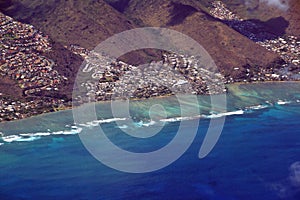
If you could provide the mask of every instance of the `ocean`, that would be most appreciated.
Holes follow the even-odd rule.
[[[132,126],[121,124],[124,119],[118,118],[113,118],[109,103],[97,103],[96,108],[98,121],[84,124],[74,124],[72,110],[46,114],[18,121],[4,123],[0,123],[0,132],[4,133],[0,140],[0,200],[29,199],[131,199],[167,199],[238,200],[274,200],[285,199],[300,200],[300,83],[288,82],[286,83],[242,84],[230,85],[227,97],[227,111],[223,113],[210,110],[210,99],[207,95],[198,97],[201,114],[198,119],[192,109],[190,117],[183,118],[179,116],[180,106],[175,97],[169,97],[136,101],[131,104],[130,112],[135,119]],[[143,173],[129,173],[117,170],[107,166],[92,156],[81,139],[82,130],[87,129],[93,133],[95,127],[100,126],[114,144],[125,150],[137,153],[144,153],[153,151],[163,148],[174,140],[183,121],[186,134],[196,129],[195,137],[182,155],[172,163],[160,169]],[[211,120],[227,116],[219,139],[210,153],[200,160],[198,154]],[[167,112],[163,123],[156,121],[147,121],[150,106],[157,104],[162,105]],[[139,138],[124,134],[124,130],[137,130],[142,127],[146,130],[160,130],[158,134],[147,138]],[[126,163],[128,168],[138,166],[145,161],[141,159]],[[106,147],[98,146],[98,150],[108,152],[108,157],[115,154],[110,154]],[[148,160],[144,165],[150,166],[160,160]]]

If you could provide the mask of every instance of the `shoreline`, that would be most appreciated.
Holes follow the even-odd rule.
[[[229,84],[225,84],[226,88],[228,86],[232,87],[237,86],[235,87],[242,85],[248,85],[265,84],[276,83],[280,84],[289,83],[299,83],[300,85],[300,81],[294,80],[292,81],[269,81],[259,82],[261,81],[254,82],[248,83],[250,82],[238,82]],[[0,122],[1,125],[8,123],[30,119],[42,116],[46,116],[50,114],[51,116],[51,114],[63,112],[76,108],[78,107],[73,106],[71,107],[64,107],[64,108],[57,111],[47,112],[36,115],[33,115],[22,119],[18,119],[14,120]],[[129,100],[136,102],[141,101],[158,99],[162,99],[174,96],[176,95],[169,94],[168,95],[164,95],[155,97],[145,98],[134,98]],[[111,100],[105,100],[103,101],[99,101],[93,102],[91,103],[99,104],[103,104],[111,102]],[[211,96],[209,95],[199,95],[202,96]]]

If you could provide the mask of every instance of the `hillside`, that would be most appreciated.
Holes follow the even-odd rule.
[[[271,7],[266,4],[259,4],[254,0],[250,4],[243,0],[223,1],[232,12],[227,10],[220,4],[215,8],[212,0],[149,0],[145,1],[137,0],[57,0],[0,0],[0,12],[13,18],[13,21],[4,16],[4,27],[8,20],[11,28],[3,28],[2,38],[8,45],[0,47],[3,55],[0,61],[2,73],[0,80],[0,94],[27,102],[35,101],[39,102],[37,107],[30,107],[34,109],[39,108],[39,112],[52,110],[53,106],[70,105],[74,81],[78,70],[83,61],[83,57],[71,50],[72,46],[80,49],[91,50],[104,40],[118,33],[135,28],[152,26],[169,28],[186,34],[201,44],[213,58],[223,76],[225,76],[226,83],[272,80],[288,80],[292,75],[286,67],[290,64],[299,62],[299,42],[297,38],[289,36],[299,36],[299,0],[289,0],[290,8],[284,11]],[[118,59],[130,64],[138,64],[156,60],[162,60],[162,52],[150,49],[130,53]],[[18,32],[24,34],[24,26],[34,30],[34,34],[30,33],[29,42],[19,40]],[[102,80],[106,85],[112,78],[118,80],[117,74],[123,74],[116,69],[116,74],[105,73]],[[36,40],[41,40],[45,42],[47,48],[37,46],[33,49],[27,50],[27,46],[39,44]],[[30,73],[23,76],[19,73],[28,67]],[[29,61],[33,59],[38,67],[33,69]],[[128,66],[118,63],[117,66],[127,70]],[[197,66],[190,66],[189,70],[197,70]],[[291,65],[298,74],[299,67]],[[35,73],[40,75],[39,80],[35,77]],[[170,59],[176,58],[177,55],[171,55]],[[18,52],[20,46],[24,47],[22,51]],[[12,118],[22,118],[21,114]],[[103,89],[103,93],[112,93]],[[217,13],[211,13],[214,8]],[[185,61],[190,58],[181,58]],[[105,95],[101,99],[107,99]],[[47,109],[43,109],[46,103]],[[187,75],[191,73],[186,70]],[[194,85],[199,83],[194,81]],[[22,106],[18,107],[22,111]],[[111,66],[113,70],[115,66]]]
[[[52,52],[47,54],[49,58],[55,61],[57,70],[70,79],[68,85],[63,86],[63,91],[70,97],[72,90],[73,84],[77,71],[83,60],[83,59],[75,55],[64,47],[75,44],[87,49],[91,50],[102,41],[115,34],[135,27],[131,21],[103,1],[56,1],[52,0],[48,1],[41,1],[37,0],[23,1],[13,0],[11,1],[2,1],[2,12],[21,22],[31,24],[49,36],[54,44],[53,47]],[[137,57],[147,58],[146,52],[137,52],[126,57],[125,60],[130,60],[135,63]]]
[[[209,15],[206,11],[201,8],[204,6],[197,1],[179,1],[157,0],[145,1],[131,0],[127,5],[123,12],[129,17],[141,22],[145,26],[150,26],[167,27],[181,32],[188,35],[200,43],[211,55],[222,72],[226,75],[232,74],[233,68],[240,67],[244,70],[243,67],[250,66],[260,66],[264,67],[269,65],[274,62],[278,61],[278,55],[268,51],[264,48],[258,45],[229,27],[225,24]],[[240,74],[236,74],[236,76],[240,76]]]
[[[167,27],[185,33],[200,43],[212,56],[221,70],[227,74],[234,68],[247,65],[254,66],[266,66],[278,60],[278,56],[264,49],[235,31],[220,21],[210,16],[206,9],[210,1],[200,1],[194,0],[190,1],[182,0],[173,1],[169,0],[152,0],[146,1],[130,0],[107,0],[107,3],[101,0],[95,1],[56,1],[52,0],[44,2],[36,0],[31,1],[27,0],[11,0],[11,5],[4,9],[5,13],[23,22],[32,24],[45,33],[56,42],[65,45],[76,44],[87,49],[91,49],[105,39],[117,33],[137,27],[146,26],[150,26]],[[126,61],[141,57],[141,52],[137,55],[131,56]]]
[[[20,21],[31,24],[37,27],[42,31],[48,34],[54,40],[64,45],[77,44],[85,48],[91,49],[103,40],[116,33],[136,27],[130,21],[103,1],[100,0],[96,1],[63,1],[65,0],[57,1],[51,0],[47,1],[31,0],[24,1],[12,0],[12,5],[4,9],[4,13],[9,15]]]

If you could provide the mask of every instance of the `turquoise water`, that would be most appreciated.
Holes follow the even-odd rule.
[[[209,97],[199,97],[202,117],[200,121],[196,137],[190,147],[180,158],[170,165],[157,171],[139,174],[125,173],[109,168],[91,156],[82,143],[75,130],[70,127],[73,123],[72,111],[66,111],[48,114],[19,121],[0,124],[0,131],[7,135],[25,133],[47,133],[39,136],[29,137],[33,141],[27,142],[16,141],[10,142],[0,141],[4,145],[0,145],[0,199],[172,199],[271,199],[300,199],[300,133],[299,129],[300,105],[300,83],[273,83],[250,85],[230,86],[227,98],[229,115],[226,120],[222,135],[211,153],[203,159],[198,159],[198,153],[210,121]],[[114,121],[100,124],[113,142],[124,149],[136,152],[149,152],[163,147],[171,141],[176,135],[180,121],[174,120],[168,122],[158,135],[148,139],[135,139],[123,134]],[[163,104],[168,115],[168,119],[178,116],[179,112],[178,102],[173,97],[139,101],[132,103],[131,113],[136,116],[137,125],[143,120],[142,125],[147,123],[147,108],[154,104]],[[99,103],[97,107],[99,119],[112,117],[107,103]],[[151,127],[161,126],[161,123],[151,124]],[[244,112],[231,112],[240,110]],[[190,127],[186,127],[187,133]],[[190,119],[191,125],[194,120]]]

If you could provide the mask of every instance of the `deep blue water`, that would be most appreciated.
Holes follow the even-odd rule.
[[[220,139],[211,153],[203,159],[198,159],[198,153],[209,123],[209,119],[201,119],[196,138],[190,147],[177,161],[166,167],[154,172],[138,174],[125,173],[109,168],[91,156],[82,144],[78,135],[52,135],[30,142],[18,142],[6,143],[0,147],[0,200],[29,199],[148,199],[193,199],[214,200],[218,199],[227,200],[254,200],[300,199],[300,173],[299,169],[300,153],[300,104],[295,102],[284,105],[276,105],[238,115],[228,116]],[[172,139],[176,133],[179,122],[168,123],[158,136],[145,141],[141,140],[135,145],[125,137],[119,137],[115,122],[102,125],[110,134],[115,143],[119,144],[125,149],[134,149],[142,152],[163,147]],[[53,114],[57,120],[66,123],[67,113]],[[20,121],[12,124],[21,130],[24,123]],[[41,121],[48,116],[40,117]]]
[[[1,199],[147,199],[282,199],[295,199],[299,198],[299,188],[293,186],[289,178],[291,172],[289,167],[294,163],[300,160],[300,125],[298,120],[300,116],[300,105],[285,105],[257,111],[253,113],[228,117],[221,137],[213,151],[205,159],[199,159],[197,156],[208,122],[207,120],[202,120],[197,136],[193,144],[181,158],[169,166],[158,171],[144,174],[131,174],[116,171],[105,166],[91,156],[82,145],[78,135],[64,136],[50,136],[31,142],[17,142],[1,146],[0,157],[0,193]],[[286,192],[280,192],[280,187],[285,187]],[[171,123],[169,130],[178,123]],[[159,144],[162,140],[158,139],[154,142]],[[165,137],[172,137],[172,132]]]

